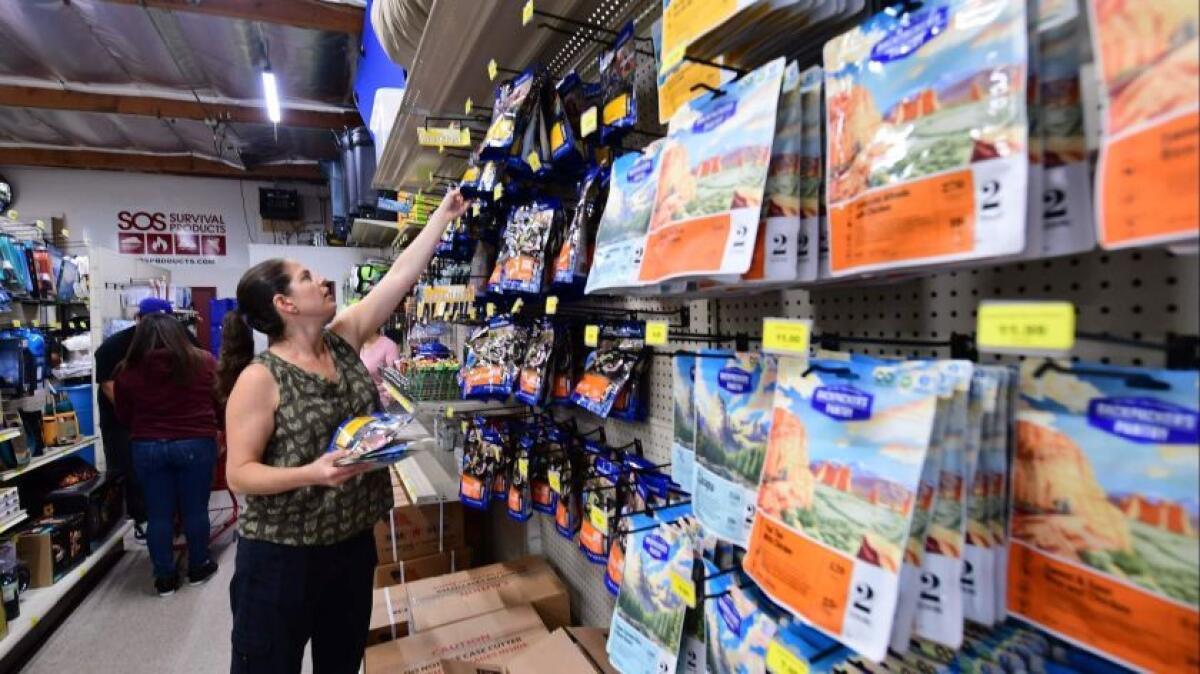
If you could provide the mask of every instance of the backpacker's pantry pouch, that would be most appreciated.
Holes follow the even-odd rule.
[[[578,201],[565,237],[555,259],[552,287],[557,291],[581,292],[586,284],[589,269],[591,265],[595,233],[606,193],[607,170],[596,168],[589,171],[579,183]]]
[[[594,255],[585,290],[586,294],[615,294],[641,285],[637,278],[644,250],[646,230],[649,224],[658,182],[659,154],[663,146],[663,140],[656,140],[645,147],[641,153],[626,153],[614,159],[607,200],[597,229]]]
[[[578,545],[590,562],[597,564],[606,564],[609,551],[611,525],[615,524],[621,493],[621,466],[607,449],[594,441],[587,441],[584,446],[587,467],[582,494],[583,512]]]
[[[1197,561],[1195,497],[1200,490],[1200,474],[1197,470],[1200,372],[1114,367],[1090,363],[1048,365],[1026,359],[1020,371],[1020,397],[1012,471],[1010,541],[1008,548],[1008,609],[1011,614],[1103,656],[1145,671],[1183,671],[1193,667],[1200,595],[1200,565]]]
[[[1026,109],[1027,32],[1025,0],[930,0],[914,11],[884,11],[824,46],[826,105],[828,218],[831,274],[838,276],[1018,254],[1025,249],[1028,166],[1028,133]]]
[[[550,368],[556,343],[557,331],[553,322],[547,318],[534,324],[530,331],[531,337],[519,375],[517,390],[515,396],[517,400],[527,405],[536,406],[541,404],[545,398],[552,375]]]
[[[540,84],[540,78],[536,76],[533,70],[528,69],[511,81],[502,82],[495,90],[492,121],[480,149],[480,158],[487,160],[504,160],[510,155],[515,143],[519,151],[522,136],[529,119],[535,96],[535,88]]]
[[[610,145],[616,144],[626,131],[636,126],[637,118],[636,85],[634,81],[638,60],[633,22],[629,22],[619,32],[612,48],[601,53],[599,60],[599,67],[603,97],[600,133],[601,141]]]
[[[329,452],[344,450],[349,453],[336,463],[341,466],[363,463],[393,463],[407,456],[412,443],[429,437],[428,431],[409,415],[394,415],[377,413],[372,415],[353,417],[343,422],[334,433],[328,448]]]
[[[644,358],[644,325],[637,323],[624,323],[601,328],[601,340],[597,349],[587,356],[584,366],[584,373],[570,397],[573,403],[602,418],[607,418],[620,394],[626,390],[634,374],[639,372],[638,365]]]
[[[471,336],[467,344],[467,356],[460,375],[463,399],[505,399],[512,393],[518,374],[518,357],[525,351],[526,329],[514,324],[510,316],[495,316]]]

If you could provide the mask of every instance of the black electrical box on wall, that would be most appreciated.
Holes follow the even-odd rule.
[[[267,220],[302,220],[302,213],[301,202],[297,191],[272,188],[259,188],[259,203],[260,217]]]

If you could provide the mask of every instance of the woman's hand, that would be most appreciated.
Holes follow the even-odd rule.
[[[333,487],[339,487],[354,477],[371,470],[375,466],[368,464],[356,465],[341,467],[334,463],[350,454],[345,450],[338,450],[325,453],[307,466],[311,484],[315,486]]]
[[[429,222],[448,223],[462,216],[466,211],[469,205],[468,201],[457,188],[448,190],[441,203],[429,219]]]

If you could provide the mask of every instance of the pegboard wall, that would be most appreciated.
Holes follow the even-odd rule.
[[[814,335],[837,335],[858,340],[884,340],[888,343],[856,342],[843,344],[845,350],[881,357],[949,357],[949,347],[916,347],[894,341],[947,341],[952,334],[974,334],[977,307],[982,300],[1053,299],[1071,301],[1077,309],[1077,333],[1162,345],[1169,335],[1200,335],[1200,311],[1196,299],[1200,275],[1196,255],[1174,255],[1163,248],[1113,252],[1099,251],[1060,258],[969,267],[916,276],[868,280],[711,299],[636,297],[592,297],[582,303],[586,307],[618,308],[647,313],[639,317],[669,320],[671,333],[742,334],[758,339],[764,316],[812,319]],[[608,626],[616,599],[604,588],[604,567],[587,561],[575,540],[560,537],[549,517],[537,514],[526,524],[520,526],[493,512],[492,556],[499,560],[533,552],[545,555],[569,586],[575,619],[586,625]],[[648,420],[642,424],[600,419],[577,409],[569,412],[583,432],[603,425],[608,445],[618,446],[640,439],[645,457],[660,465],[670,463],[673,417],[671,351],[704,349],[705,344],[673,339],[651,358],[645,380]],[[1122,365],[1158,367],[1165,365],[1165,351],[1114,342],[1080,339],[1073,353],[1075,359]],[[661,0],[601,0],[584,20],[609,27],[634,19],[637,37],[649,38],[652,23],[660,16]],[[643,134],[631,136],[627,143],[640,147],[666,130],[658,124],[656,76],[653,57],[640,56],[635,86]],[[545,61],[559,75],[574,67],[586,80],[596,80],[599,44],[576,36]],[[979,362],[1019,362],[1024,357],[987,354]],[[733,347],[732,342],[712,346]]]

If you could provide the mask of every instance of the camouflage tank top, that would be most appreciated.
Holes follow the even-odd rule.
[[[253,361],[266,367],[274,378],[279,392],[279,406],[274,415],[275,429],[263,453],[262,464],[279,467],[296,467],[308,464],[325,452],[337,427],[348,417],[370,414],[380,409],[378,392],[358,354],[343,338],[326,329],[324,338],[332,356],[337,374],[336,383],[302,369],[269,352],[260,353]],[[287,545],[325,545],[339,542],[370,529],[394,505],[387,471],[377,470],[356,477],[337,488],[310,486],[279,494],[245,496],[246,505],[239,518],[239,534],[247,538]]]

